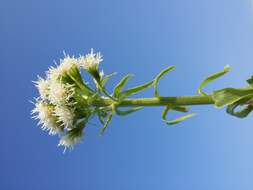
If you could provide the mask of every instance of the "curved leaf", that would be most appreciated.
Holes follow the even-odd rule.
[[[101,81],[101,84],[104,88],[105,85],[111,77],[116,75],[118,73],[114,72],[110,74],[103,77]]]
[[[235,111],[235,110],[238,106],[242,106],[241,105],[237,103],[233,103],[235,104],[229,105],[228,106],[226,110],[228,114],[235,116],[239,118],[243,118],[247,117],[248,114],[253,110],[253,106],[249,105],[248,105],[240,110],[239,111]]]
[[[170,125],[174,125],[179,123],[196,115],[195,113],[191,113],[193,114],[188,114],[184,116],[179,117],[173,120],[167,121],[169,120],[163,120],[166,124]]]
[[[125,85],[132,76],[133,78],[133,75],[129,74],[127,75],[121,79],[121,80],[115,87],[113,91],[113,95],[114,97],[118,97],[119,94],[122,90]]]
[[[115,108],[115,112],[116,114],[121,116],[125,116],[132,113],[140,110],[144,108],[143,106],[139,106],[139,107],[132,108],[128,110],[120,110],[117,108]]]
[[[121,100],[122,100],[127,97],[131,95],[135,94],[146,89],[147,88],[148,88],[153,85],[153,81],[154,83],[153,79],[152,81],[146,83],[142,85],[137,86],[133,88],[128,89],[120,93],[119,94],[118,98]]]
[[[239,118],[243,118],[247,116],[253,109],[253,105],[251,105],[252,95],[248,95],[250,96],[247,96],[234,103],[227,106],[226,112],[231,115],[234,116],[238,117]],[[239,107],[240,107],[239,111],[237,111],[235,110]]]
[[[208,84],[218,78],[222,76],[228,72],[229,72],[230,69],[228,65],[227,64],[224,68],[224,70],[220,72],[213,74],[209,76],[201,82],[201,83],[198,88],[198,90],[197,90],[200,95],[207,95],[204,91],[203,93],[203,88]]]
[[[197,114],[193,114],[195,113],[185,115],[172,120],[167,120],[166,118],[168,111],[173,110],[182,112],[186,112],[188,111],[186,107],[180,106],[171,107],[169,104],[168,106],[166,106],[162,114],[162,118],[165,123],[169,125],[174,125],[179,123],[196,115]]]
[[[170,66],[160,72],[155,78],[154,80],[154,84],[155,96],[158,97],[159,97],[158,88],[157,90],[158,83],[162,76],[173,70],[175,67],[176,66]]]

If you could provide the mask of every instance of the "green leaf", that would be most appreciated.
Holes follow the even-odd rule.
[[[127,75],[121,79],[121,80],[115,87],[113,91],[113,95],[114,97],[118,97],[119,94],[122,90],[125,85],[128,81],[133,75],[129,74]]]
[[[233,116],[235,116],[239,118],[243,118],[247,116],[253,109],[253,105],[250,104],[252,99],[252,95],[248,95],[236,102],[227,106],[227,110],[226,108],[227,113]],[[237,111],[235,110],[239,107],[240,107],[239,111]]]
[[[226,110],[228,114],[235,116],[239,118],[244,118],[253,110],[253,106],[251,105],[247,105],[247,106],[243,108],[238,111],[235,111],[235,110],[238,106],[242,106],[241,105],[240,103],[233,103],[235,104],[228,105],[227,110]]]
[[[101,135],[104,134],[105,130],[107,129],[108,125],[109,124],[111,120],[113,115],[113,110],[112,113],[111,111],[109,115],[108,115],[104,125],[101,131]]]
[[[224,70],[220,72],[213,74],[209,76],[201,82],[201,83],[198,88],[198,90],[197,90],[200,95],[207,95],[204,91],[203,93],[203,88],[208,84],[218,78],[222,76],[228,72],[229,72],[230,69],[228,65],[227,64],[224,68]]]
[[[157,90],[158,83],[162,76],[166,74],[175,68],[175,66],[170,66],[160,72],[156,77],[155,76],[154,82],[155,96],[158,97],[159,97],[158,88]]]
[[[167,105],[164,110],[162,114],[162,119],[165,120],[166,120],[166,116],[169,110],[174,110],[180,112],[188,112],[189,111],[187,107],[183,106],[177,106]]]
[[[215,102],[215,106],[217,107],[221,107],[232,104],[243,98],[247,97],[248,96],[253,96],[253,89],[248,89],[230,88],[226,88],[224,89],[218,90],[213,92],[212,97],[213,98]]]
[[[100,122],[104,127],[105,123],[103,119],[103,117],[100,113],[96,114],[98,115],[98,118]]]
[[[171,105],[170,107],[169,105],[165,107],[162,113],[162,118],[163,120],[167,120],[166,117],[169,110],[171,110]]]
[[[105,110],[107,109],[105,108],[101,110],[99,109],[96,110],[98,118],[101,124],[104,125],[105,123],[104,119],[106,118],[108,114],[107,114],[109,110]]]
[[[172,109],[173,110],[180,112],[188,112],[188,111],[187,107],[183,106],[173,106]]]
[[[135,94],[146,89],[147,88],[148,88],[153,85],[153,81],[154,83],[153,79],[152,81],[146,83],[142,85],[137,86],[133,88],[128,89],[120,93],[119,94],[119,99],[122,100],[127,97],[131,95]]]
[[[113,73],[112,73],[103,77],[103,79],[101,80],[101,84],[104,88],[105,85],[111,77],[116,75],[118,73],[115,72]]]
[[[143,106],[138,106],[140,107],[136,107],[128,110],[120,110],[117,108],[115,108],[115,112],[116,114],[121,116],[125,116],[132,113],[140,110],[144,108]]]
[[[164,120],[165,123],[169,125],[174,125],[179,123],[196,115],[195,113],[191,113],[193,114],[188,114],[184,116],[179,117],[173,120],[167,121],[169,120]]]
[[[169,105],[167,106],[166,106],[162,114],[162,118],[165,123],[169,125],[174,125],[179,123],[196,115],[197,114],[191,113],[193,114],[188,114],[177,118],[173,120],[167,120],[166,117],[169,110],[173,110],[182,112],[186,112],[188,111],[186,107],[176,106],[177,107],[172,107]]]

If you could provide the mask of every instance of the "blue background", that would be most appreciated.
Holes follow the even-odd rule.
[[[101,65],[106,73],[117,71],[119,74],[110,81],[109,89],[123,76],[128,73],[132,73],[136,76],[128,85],[138,84],[149,80],[162,69],[173,64],[178,67],[161,81],[159,88],[162,95],[195,95],[199,82],[209,74],[223,69],[224,65],[229,64],[233,70],[229,74],[208,86],[205,90],[209,91],[229,86],[240,87],[246,85],[245,80],[251,76],[253,68],[253,6],[251,0],[130,0],[124,1],[114,0],[63,0],[59,1],[45,0],[41,1],[29,0],[0,0],[0,80],[1,84],[0,97],[0,121],[1,125],[0,140],[0,189],[74,189],[146,190],[153,189],[166,190],[171,189],[214,190],[251,190],[253,186],[253,120],[252,116],[242,120],[226,115],[224,109],[217,110],[211,106],[198,106],[190,108],[199,115],[174,127],[166,127],[161,120],[161,108],[148,108],[124,118],[114,117],[105,135],[100,138],[98,125],[88,127],[85,140],[70,153],[63,154],[61,148],[57,148],[58,138],[49,136],[36,126],[36,122],[30,119],[30,111],[34,106],[28,102],[38,95],[31,81],[36,79],[37,74],[42,75],[47,68],[64,55],[63,50],[72,55],[86,54],[90,48],[101,51],[104,56],[104,61]],[[140,95],[147,97],[152,96],[152,89]],[[172,114],[171,118],[178,115]]]

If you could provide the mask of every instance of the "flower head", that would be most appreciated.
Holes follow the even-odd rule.
[[[56,79],[60,79],[65,76],[66,76],[66,74],[72,69],[70,68],[77,67],[78,67],[79,64],[78,59],[77,59],[73,57],[68,56],[70,55],[65,55],[64,59],[62,59],[60,60],[60,64],[55,67],[50,67],[48,72],[48,76],[49,78],[54,80]]]
[[[83,133],[82,128],[75,128],[67,132],[67,134],[60,139],[58,146],[63,146],[65,147],[64,151],[65,153],[66,149],[73,149],[74,145],[75,145],[81,142],[83,137]]]
[[[39,100],[35,103],[35,107],[32,111],[32,114],[36,114],[36,115],[32,117],[39,120],[38,124],[41,124],[42,126],[41,128],[46,131],[48,131],[50,135],[54,135],[59,133],[62,131],[61,127],[57,124],[57,120],[56,116],[53,115],[53,107],[45,103],[40,100]]]
[[[34,82],[36,87],[37,87],[38,90],[41,98],[42,99],[44,100],[47,99],[49,92],[49,83],[48,79],[44,79],[39,76],[38,75],[38,80]]]
[[[81,66],[88,71],[94,70],[94,69],[96,70],[99,64],[103,61],[102,56],[99,52],[94,54],[93,49],[91,49],[91,52],[84,56],[81,56],[79,59],[79,65]]]
[[[59,124],[60,122],[64,128],[68,128],[69,129],[73,127],[74,119],[75,116],[74,111],[66,106],[60,106],[56,105],[54,111],[54,115],[57,116]]]
[[[73,86],[73,85],[61,83],[60,81],[55,80],[51,80],[50,82],[49,89],[49,93],[48,97],[51,103],[55,105],[63,105],[71,103],[68,101],[74,96],[75,90]]]

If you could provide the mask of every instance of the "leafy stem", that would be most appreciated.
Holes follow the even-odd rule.
[[[159,106],[164,108],[162,115],[162,121],[168,125],[173,125],[181,122],[194,116],[194,113],[186,114],[189,110],[188,107],[196,105],[214,105],[215,108],[221,108],[226,107],[226,112],[231,115],[240,118],[244,118],[248,116],[253,109],[253,76],[247,80],[247,87],[237,88],[228,87],[214,90],[209,93],[204,92],[205,86],[229,72],[229,66],[225,66],[223,70],[207,76],[199,85],[197,91],[198,95],[186,96],[161,96],[158,86],[161,79],[167,74],[174,70],[175,66],[170,66],[164,69],[151,80],[141,84],[135,85],[130,88],[126,88],[128,81],[134,76],[130,74],[125,76],[115,85],[111,95],[105,86],[109,80],[115,73],[105,75],[103,71],[98,68],[103,59],[100,53],[94,53],[92,48],[90,53],[84,56],[76,57],[65,56],[56,67],[51,67],[46,73],[46,79],[39,77],[35,84],[38,89],[40,96],[35,99],[35,107],[32,111],[33,117],[39,120],[43,130],[48,130],[50,135],[60,134],[61,139],[58,143],[66,148],[71,148],[76,144],[80,142],[83,136],[84,129],[91,119],[96,116],[102,125],[101,134],[106,131],[114,115],[121,116],[125,116],[134,113],[147,107]],[[153,88],[153,97],[147,98],[131,98],[134,96],[149,88]],[[81,69],[84,69],[85,73],[90,74],[95,85],[91,85],[81,76]],[[185,114],[177,118],[168,120],[167,116],[171,111],[178,112]]]

